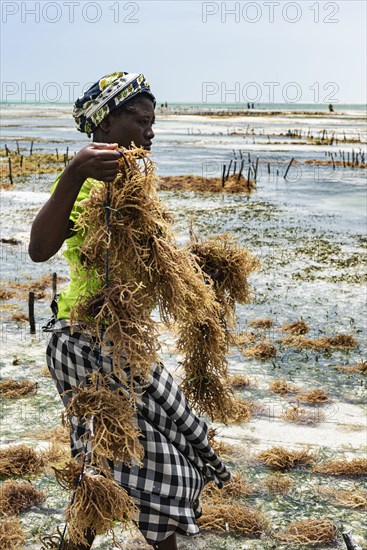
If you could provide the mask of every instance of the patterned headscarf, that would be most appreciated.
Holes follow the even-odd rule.
[[[91,134],[106,116],[114,110],[138,94],[143,92],[148,93],[155,104],[155,98],[150,90],[150,86],[143,74],[122,72],[116,72],[104,77],[93,85],[80,97],[76,101],[74,107],[73,114],[78,130],[85,133],[90,137]]]

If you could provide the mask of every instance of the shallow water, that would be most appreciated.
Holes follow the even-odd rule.
[[[229,372],[248,374],[251,385],[240,393],[245,398],[262,405],[264,409],[249,422],[234,426],[218,425],[220,439],[241,445],[240,458],[229,462],[244,473],[251,483],[259,484],[259,491],[242,501],[263,510],[276,530],[283,528],[291,518],[312,517],[331,517],[340,529],[351,530],[359,544],[367,544],[367,534],[363,527],[361,511],[349,510],[315,496],[316,485],[322,484],[351,489],[362,485],[360,481],[319,478],[308,470],[297,470],[288,474],[295,485],[289,494],[279,498],[266,493],[260,484],[271,471],[255,462],[258,450],[277,445],[300,449],[307,444],[320,458],[362,456],[365,451],[364,414],[365,384],[362,376],[342,373],[332,367],[339,365],[352,365],[366,359],[365,261],[366,257],[365,219],[366,207],[365,170],[321,168],[317,172],[311,165],[294,165],[289,172],[291,182],[282,177],[290,158],[323,160],[328,149],[338,150],[338,146],[267,145],[259,132],[278,134],[292,128],[337,128],[349,135],[361,133],[366,142],[362,114],[354,113],[331,120],[290,116],[227,120],[190,116],[158,118],[156,144],[153,154],[161,174],[203,173],[209,163],[228,162],[234,148],[260,158],[261,176],[252,197],[184,192],[161,192],[160,196],[174,214],[176,232],[180,243],[188,239],[188,220],[194,215],[194,225],[200,236],[228,231],[261,259],[262,270],[252,277],[254,300],[249,305],[238,307],[238,328],[248,330],[247,321],[270,316],[275,322],[275,328],[264,333],[277,347],[277,357],[266,361],[250,360],[234,349],[229,357]],[[1,328],[1,376],[39,381],[37,396],[12,401],[1,399],[2,446],[20,441],[34,446],[46,445],[31,433],[37,428],[52,428],[60,423],[61,402],[51,380],[40,374],[45,364],[44,350],[47,340],[40,329],[49,317],[49,295],[36,303],[37,333],[31,337],[27,325],[11,322],[11,308],[26,311],[26,303],[1,302],[3,317]],[[47,198],[53,175],[34,175],[1,194],[2,237],[15,237],[22,242],[18,245],[1,245],[2,277],[5,281],[24,281],[27,275],[34,279],[53,272],[66,276],[67,270],[61,253],[44,264],[33,264],[27,254],[29,228],[36,213]],[[47,110],[12,106],[3,122],[20,124],[3,128],[3,140],[12,148],[17,137],[20,146],[29,150],[29,140],[36,138],[36,151],[78,149],[84,143],[68,118],[70,108],[63,106]],[[316,409],[325,412],[325,421],[312,425],[287,423],[280,416],[295,399],[276,396],[269,391],[268,383],[275,378],[285,378],[306,389],[321,387],[329,394],[331,402]],[[283,349],[277,341],[283,335],[277,329],[284,323],[302,318],[310,324],[310,337],[353,332],[359,345],[351,351],[321,351]],[[48,499],[42,507],[22,515],[22,522],[29,534],[28,548],[37,548],[36,536],[61,522],[68,496],[56,486],[51,475],[43,474],[35,482],[48,492]],[[180,543],[183,549],[240,549],[295,548],[273,542],[268,536],[257,542],[228,534],[220,537],[204,532],[196,539]],[[164,363],[174,372],[180,359],[172,353],[172,337],[168,337],[163,353]],[[227,129],[235,126],[244,129],[252,123],[258,135],[244,137],[227,135]],[[127,536],[126,548],[145,548]],[[110,543],[101,539],[95,549],[111,548]],[[355,145],[345,144],[341,149],[351,151]],[[272,168],[272,174],[266,173],[268,160]],[[303,167],[299,176],[293,168],[297,166]]]

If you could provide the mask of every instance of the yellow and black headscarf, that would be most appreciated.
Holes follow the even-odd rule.
[[[122,72],[116,72],[104,77],[94,84],[75,102],[73,114],[78,130],[82,132],[87,133],[89,137],[96,128],[107,115],[133,97],[142,92],[148,93],[155,104],[155,98],[150,89],[150,85],[146,80],[143,74]]]

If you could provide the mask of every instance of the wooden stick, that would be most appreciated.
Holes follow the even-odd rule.
[[[288,172],[294,160],[294,157],[293,157],[290,162],[284,175],[284,179],[286,179]]]
[[[223,164],[222,171],[222,188],[224,188],[225,184],[225,176],[226,166],[227,165]]]
[[[31,334],[35,334],[36,332],[35,322],[34,309],[34,301],[35,295],[34,297],[34,292],[30,291],[29,293],[28,304],[28,314],[29,318],[30,330]]]
[[[58,273],[54,272],[52,278],[52,289],[53,297],[55,297],[57,292],[57,274]]]
[[[11,158],[9,155],[8,160],[9,170],[9,174],[10,184],[13,185],[12,171]]]
[[[18,156],[20,153],[19,143],[20,142],[16,141],[17,151]]]
[[[233,163],[232,159],[231,159],[229,164],[226,176],[226,180],[228,180],[230,172],[231,167],[232,165],[232,161]]]
[[[238,174],[237,181],[239,181],[241,177],[244,166],[244,159],[242,159],[241,162],[240,169]]]
[[[32,155],[33,151],[33,146],[34,142],[32,140],[30,148],[30,157]]]
[[[259,161],[259,157],[256,158],[256,163],[254,173],[254,180],[256,184],[257,181],[257,177],[258,167]]]

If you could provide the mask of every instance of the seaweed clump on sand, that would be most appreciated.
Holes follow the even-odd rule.
[[[235,375],[230,375],[228,379],[229,382],[232,387],[238,389],[242,388],[247,387],[250,385],[250,381],[248,377],[246,375],[238,374],[233,374]]]
[[[334,368],[342,372],[347,373],[354,373],[358,374],[367,375],[367,361],[366,361],[350,366],[346,365],[342,366],[335,366]]]
[[[254,487],[247,482],[237,470],[235,473],[234,471],[230,482],[224,485],[222,489],[218,488],[216,484],[213,482],[208,483],[205,487],[202,494],[203,501],[207,504],[220,504],[230,500],[251,495],[255,491]]]
[[[198,519],[198,524],[202,529],[211,530],[222,532],[233,532],[242,534],[243,536],[256,537],[260,537],[263,532],[268,528],[268,522],[258,510],[233,502],[229,504],[207,504],[203,506],[203,515]]]
[[[270,340],[266,340],[264,339],[259,342],[253,346],[244,350],[244,354],[248,357],[260,360],[264,360],[276,357],[277,353],[276,347],[274,345]]]
[[[248,325],[253,328],[262,329],[266,330],[267,329],[271,329],[274,325],[274,320],[270,318],[260,318],[252,321],[248,322]]]
[[[2,486],[0,492],[0,514],[9,515],[18,514],[19,512],[27,510],[33,506],[37,506],[45,500],[46,496],[44,492],[38,490],[29,482],[25,481],[19,482],[15,482],[8,480]]]
[[[0,381],[0,396],[7,398],[17,398],[36,393],[39,384],[24,380],[18,381],[10,379],[5,379]]]
[[[24,532],[18,519],[13,517],[0,518],[0,548],[5,549],[22,550],[26,541],[26,536]]]
[[[280,331],[281,331],[294,335],[302,335],[306,334],[309,330],[309,324],[302,320],[298,320],[300,321],[295,321],[287,323],[285,323],[280,327]]]
[[[329,544],[336,541],[337,533],[337,529],[335,525],[331,520],[325,519],[311,519],[304,519],[293,522],[289,524],[286,530],[276,536],[277,539],[288,543],[293,543],[314,546],[322,544]]]
[[[317,494],[318,494],[337,503],[338,504],[345,507],[355,509],[367,509],[367,490],[360,488],[356,486],[351,491],[347,490],[338,489],[331,487],[326,486],[322,486],[317,488]]]
[[[5,449],[0,449],[0,476],[18,476],[35,475],[43,469],[44,465],[43,459],[40,453],[24,445],[14,445],[16,446],[11,446]]]
[[[176,191],[180,190],[202,192],[227,193],[244,193],[249,194],[256,188],[256,184],[252,179],[247,179],[243,176],[238,174],[229,176],[223,183],[223,179],[218,177],[205,178],[197,175],[187,174],[189,175],[169,176],[164,176],[159,179],[158,186],[159,190],[169,190]]]
[[[319,388],[316,388],[305,392],[298,393],[297,397],[297,401],[304,403],[311,404],[320,404],[325,403],[329,401],[329,397],[327,393],[323,389]]]
[[[300,389],[295,385],[291,383],[284,379],[276,379],[278,380],[273,380],[269,385],[269,390],[273,392],[274,393],[281,395],[285,395],[291,393],[297,393]]]
[[[340,334],[330,337],[322,337],[313,339],[309,339],[302,336],[289,335],[284,337],[281,342],[283,347],[288,347],[310,349],[317,350],[340,349],[340,350],[347,349],[352,349],[356,347],[358,342],[354,336],[349,334]]]
[[[288,476],[282,474],[278,474],[269,475],[263,482],[264,485],[269,492],[275,494],[283,494],[287,493],[290,489],[292,485],[291,481]]]
[[[313,465],[315,461],[315,458],[313,453],[307,450],[293,451],[280,447],[273,447],[259,453],[258,458],[267,466],[274,470],[278,470],[283,471],[295,468],[301,466]]]
[[[313,471],[316,473],[334,476],[341,476],[352,477],[356,476],[361,477],[367,477],[367,458],[354,458],[349,461],[343,459],[335,460],[331,460],[320,463],[314,466]]]
[[[235,446],[225,442],[226,441],[217,441],[216,437],[218,433],[217,430],[211,427],[208,431],[208,442],[215,452],[217,454],[221,456],[226,455],[231,456],[235,450]]]
[[[325,414],[317,408],[318,409],[308,410],[301,407],[297,404],[298,405],[292,405],[284,410],[282,414],[282,418],[287,421],[302,424],[316,424],[325,420]]]

